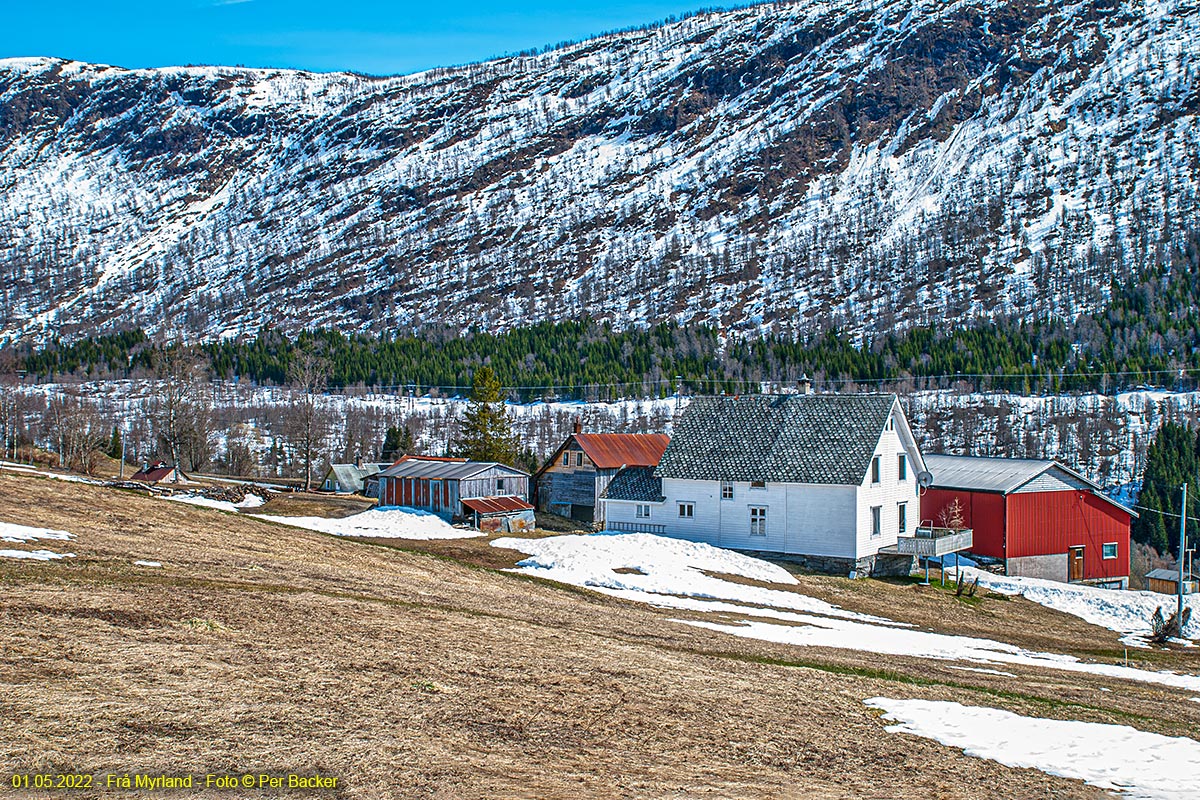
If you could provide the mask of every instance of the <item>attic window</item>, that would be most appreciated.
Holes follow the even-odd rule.
[[[564,453],[562,459],[562,466],[566,467],[570,466],[570,453]]]
[[[877,484],[881,482],[881,465],[879,456],[875,456],[872,460],[871,465],[871,481],[873,484]]]
[[[889,418],[886,425],[886,430],[890,431],[894,430],[894,419],[890,417]]]
[[[505,478],[496,478],[496,489],[497,495],[505,491]]]
[[[576,466],[583,466],[584,462],[584,455],[582,451],[576,452]]]
[[[750,481],[750,489],[758,489],[762,490],[766,488],[766,483],[763,481]]]

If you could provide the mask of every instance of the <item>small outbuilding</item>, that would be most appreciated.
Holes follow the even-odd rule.
[[[535,529],[535,508],[520,498],[503,496],[494,497],[471,498],[461,501],[476,529],[490,533],[528,533]]]
[[[668,435],[655,433],[583,433],[578,422],[574,431],[534,476],[537,508],[582,522],[603,526],[605,522],[602,498],[609,483],[619,471],[625,468],[657,467],[669,441]]]
[[[1154,592],[1172,595],[1177,595],[1179,591],[1179,573],[1177,569],[1153,569],[1145,575],[1147,589]],[[1195,594],[1199,590],[1200,582],[1194,574],[1185,573],[1183,584],[1183,594]]]
[[[391,466],[390,462],[378,463],[338,464],[331,465],[321,485],[322,490],[339,494],[363,494],[366,490],[366,481]]]
[[[1055,461],[939,455],[925,455],[925,463],[932,475],[932,485],[921,495],[921,524],[973,528],[972,554],[1003,560],[1007,575],[1039,578],[1064,582],[1083,582],[1115,588],[1128,588],[1130,552],[1130,522],[1137,513],[1107,496],[1098,484]]]
[[[187,479],[185,475],[175,467],[161,460],[150,463],[144,464],[141,469],[131,476],[130,480],[153,484],[172,482],[177,482]]]
[[[472,518],[475,512],[464,505],[464,501],[481,498],[514,498],[524,502],[528,496],[529,474],[521,470],[495,462],[478,462],[462,459],[419,456],[407,456],[379,473],[379,505],[384,506],[401,506],[430,511],[448,520]]]

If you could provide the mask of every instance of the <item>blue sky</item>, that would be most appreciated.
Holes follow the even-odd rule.
[[[0,29],[0,57],[53,56],[132,67],[192,64],[211,64],[301,68],[324,71],[353,70],[379,74],[405,73],[442,65],[453,65],[569,40],[578,40],[603,31],[647,23],[712,4],[703,0],[690,3],[665,0],[552,0],[385,2],[370,0],[315,2],[308,0],[176,0],[103,2],[5,0]]]

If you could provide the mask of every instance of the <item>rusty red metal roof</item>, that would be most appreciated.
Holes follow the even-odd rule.
[[[154,483],[158,482],[164,479],[172,473],[174,468],[161,461],[135,473],[131,476],[131,480]]]
[[[533,510],[533,506],[517,497],[509,496],[484,497],[470,498],[462,500],[463,505],[480,514],[511,513],[520,511]]]
[[[577,433],[572,436],[598,469],[612,469],[639,466],[654,467],[658,465],[669,441],[669,437],[664,434],[599,433]]]

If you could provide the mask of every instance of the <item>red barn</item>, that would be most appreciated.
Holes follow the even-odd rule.
[[[1086,583],[1125,588],[1128,584],[1130,552],[1130,521],[1136,513],[1106,496],[1098,485],[1055,461],[925,455],[926,467],[933,475],[932,485],[921,497],[922,524],[945,525],[957,500],[961,524],[974,530],[973,554],[1004,560],[1007,575]]]

